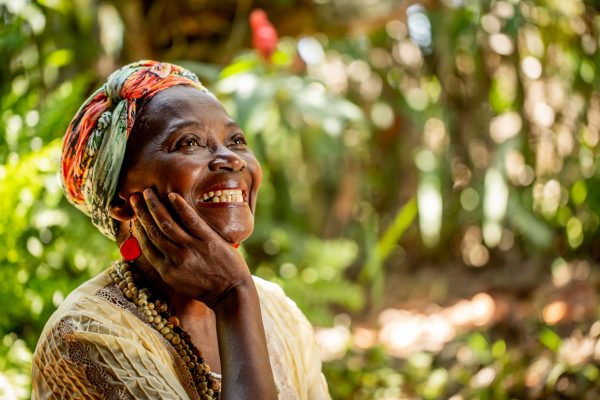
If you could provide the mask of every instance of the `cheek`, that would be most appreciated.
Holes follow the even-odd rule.
[[[262,179],[262,169],[260,165],[257,160],[253,158],[252,162],[248,162],[248,167],[250,174],[252,178],[252,189],[251,187],[252,194],[250,204],[250,208],[252,213],[254,214],[256,207],[258,193]]]
[[[162,195],[166,196],[171,192],[175,192],[183,196],[187,201],[191,200],[192,192],[195,183],[202,179],[203,172],[207,169],[202,167],[200,162],[192,160],[178,160],[174,159],[161,164],[165,167],[157,171],[156,178],[157,186]]]
[[[256,159],[254,159],[250,162],[248,162],[249,169],[253,179],[253,189],[256,193],[257,192],[259,188],[262,181],[262,169],[259,163]]]

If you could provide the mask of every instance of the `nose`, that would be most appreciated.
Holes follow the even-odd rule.
[[[233,172],[242,171],[246,168],[246,161],[233,152],[228,149],[227,149],[216,152],[213,158],[209,163],[209,169],[212,171],[220,171],[220,170]]]

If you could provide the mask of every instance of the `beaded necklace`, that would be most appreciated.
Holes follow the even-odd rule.
[[[115,261],[110,270],[110,275],[114,284],[120,289],[124,296],[138,308],[146,319],[173,347],[181,357],[191,373],[195,387],[202,400],[220,399],[220,382],[211,375],[210,368],[205,362],[199,350],[193,345],[189,333],[183,330],[177,317],[169,314],[167,303],[153,296],[148,288],[139,289],[135,283],[140,277],[138,273],[132,269],[132,265],[122,261]]]

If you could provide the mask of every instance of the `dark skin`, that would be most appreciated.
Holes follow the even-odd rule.
[[[277,395],[268,355],[258,296],[249,270],[244,260],[232,244],[239,243],[248,237],[253,229],[256,198],[262,175],[259,163],[247,146],[243,133],[215,98],[192,87],[175,86],[160,92],[143,107],[130,136],[117,194],[110,213],[120,224],[119,244],[127,238],[131,218],[135,221],[133,231],[142,248],[142,256],[135,260],[136,267],[142,271],[152,291],[157,291],[166,297],[171,313],[178,316],[184,329],[190,333],[193,342],[200,350],[213,371],[222,371],[222,399],[276,399]],[[233,196],[219,203],[203,201],[209,192],[232,190]]]

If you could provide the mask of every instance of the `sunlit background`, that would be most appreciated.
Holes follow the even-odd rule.
[[[244,128],[265,172],[254,235],[242,247],[253,273],[281,284],[315,326],[333,399],[600,399],[600,323],[598,319],[600,177],[599,2],[590,0],[430,0],[426,1],[346,0],[177,0],[0,0],[0,399],[29,398],[31,355],[44,322],[72,289],[107,266],[118,254],[115,247],[63,198],[57,175],[61,137],[80,103],[116,67],[145,57],[179,63],[196,72]]]

